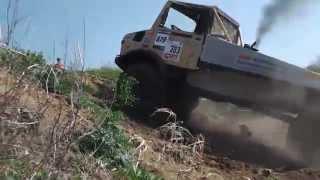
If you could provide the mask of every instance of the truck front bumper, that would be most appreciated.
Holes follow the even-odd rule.
[[[115,59],[115,62],[118,66],[119,67],[122,69],[124,69],[124,65],[122,61],[121,62],[122,56],[121,55],[117,55]]]

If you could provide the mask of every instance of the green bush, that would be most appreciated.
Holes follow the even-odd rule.
[[[311,65],[306,68],[314,72],[320,73],[320,65]]]
[[[102,80],[103,81],[108,80],[112,80],[116,81],[119,77],[121,73],[121,71],[119,69],[106,67],[101,67],[103,68],[95,69],[90,69],[86,71],[87,74],[94,77],[96,79]]]
[[[33,179],[36,180],[44,180],[48,179],[48,173],[44,170],[40,170],[37,172],[33,172],[33,170],[30,163],[26,161],[19,160],[13,159],[9,159],[11,160],[0,160],[0,167],[5,164],[6,169],[2,169],[0,168],[0,179],[3,180],[19,180],[28,178],[25,176],[29,176],[33,175]],[[1,171],[4,170],[6,171]]]
[[[18,179],[22,179],[25,174],[29,173],[30,170],[27,163],[26,162],[13,159],[9,159],[11,160],[4,160],[0,161],[0,167],[2,163],[3,164],[6,165],[7,169],[5,172],[0,172],[0,179],[10,179],[14,180]]]
[[[25,53],[25,56],[7,51],[1,51],[0,56],[0,65],[6,65],[6,66],[11,68],[11,70],[15,73],[22,74],[20,73],[28,71],[28,67],[32,66],[33,65],[37,65],[42,66],[46,64],[46,62],[42,54],[40,53],[36,53],[29,51]]]
[[[105,106],[98,105],[93,99],[87,96],[82,96],[80,99],[80,106],[85,109],[89,110],[90,113],[94,115],[95,122],[98,124],[104,123],[106,121],[112,122],[113,123],[117,123],[121,118],[122,120],[122,114],[119,112],[111,111],[111,109],[110,109]]]
[[[131,180],[161,180],[164,178],[159,177],[148,172],[143,169],[137,168],[133,167],[135,166],[131,166],[129,167],[128,167],[121,169],[117,175],[118,177],[119,175],[119,179],[124,179],[120,177],[122,177],[127,178]]]
[[[100,122],[101,126],[93,131],[95,132],[88,135],[83,138],[78,142],[80,151],[83,153],[92,155],[96,158],[100,160],[107,168],[112,169],[116,169],[116,176],[120,177],[124,177],[131,180],[148,180],[161,179],[153,175],[142,169],[138,168],[134,168],[135,159],[132,151],[133,147],[129,140],[125,135],[123,131],[116,125],[123,117],[121,112],[110,109],[106,107],[102,107],[94,103],[90,98],[86,97],[82,97],[80,101],[81,107],[87,109],[95,115],[96,122]]]
[[[114,100],[113,96],[115,91],[116,83],[121,73],[119,69],[104,67],[97,69],[90,69],[85,72],[86,74],[86,83],[84,87],[85,92],[103,101],[109,105],[111,105],[114,101],[112,100]]]
[[[132,79],[129,77],[124,73],[122,73],[119,77],[117,83],[115,98],[116,99],[114,107],[121,108],[127,106],[132,106],[136,100],[136,99],[133,92],[134,92],[134,89],[133,89],[136,83],[137,83],[136,80]]]
[[[115,168],[122,167],[129,163],[133,160],[130,152],[131,148],[129,145],[128,140],[119,129],[111,123],[105,123],[104,126],[98,129],[92,134],[82,139],[79,144],[80,149],[83,153],[92,154],[96,158],[104,162],[107,167],[111,168]]]
[[[118,121],[122,118],[122,114],[117,111],[112,111],[107,108],[103,108],[97,105],[88,98],[86,97],[82,97],[80,103],[83,108],[87,109],[92,112],[95,116],[97,122],[101,122],[103,124],[98,128],[91,134],[85,137],[79,141],[79,145],[80,149],[83,153],[92,154],[96,158],[103,161],[109,168],[114,168],[123,167],[132,161],[134,159],[131,155],[131,146],[128,139],[120,129],[116,125]]]
[[[316,61],[315,61],[306,68],[308,69],[315,72],[320,73],[320,56],[318,57],[317,57]]]
[[[70,96],[71,91],[80,87],[76,87],[76,82],[80,82],[80,78],[78,74],[71,72],[65,71],[63,72],[58,70],[58,71],[50,66],[47,65],[40,68],[42,69],[34,72],[33,76],[37,78],[35,80],[40,82],[43,89],[48,89],[50,93],[51,92],[67,96]]]

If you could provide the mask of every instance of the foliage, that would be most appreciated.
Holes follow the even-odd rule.
[[[87,109],[95,114],[96,122],[102,122],[100,127],[96,129],[91,133],[83,138],[79,142],[79,147],[82,153],[89,154],[93,156],[103,163],[108,168],[117,170],[117,176],[121,177],[125,177],[129,179],[136,180],[149,180],[160,179],[153,175],[142,169],[134,167],[134,158],[132,150],[133,149],[132,145],[122,131],[122,130],[117,127],[117,123],[122,117],[122,113],[118,111],[112,110],[107,107],[103,108],[97,105],[87,97],[82,97],[80,103],[83,108]]]
[[[12,73],[19,76],[23,73],[28,74],[28,78],[35,81],[40,82],[43,88],[47,89],[47,87],[50,92],[54,92],[55,87],[58,83],[58,72],[55,71],[52,67],[52,66],[46,64],[46,62],[42,54],[40,53],[34,53],[30,51],[26,52],[25,55],[13,53],[13,52],[3,50],[0,54],[0,65],[3,66],[8,67]]]
[[[19,160],[11,159],[9,160],[1,160],[0,163],[0,168],[3,164],[5,166],[4,170],[5,171],[0,171],[0,179],[7,180],[17,180],[24,179],[27,177],[23,177],[28,174],[33,176],[33,180],[43,180],[48,179],[48,174],[46,171],[42,170],[40,170],[35,173],[32,172],[32,170],[31,166],[28,162]]]
[[[12,69],[14,73],[19,73],[26,72],[27,69],[31,66],[36,64],[41,66],[45,65],[46,62],[42,54],[40,53],[36,53],[29,51],[24,55],[17,54],[7,51],[1,51],[0,56],[0,65],[4,65],[11,68],[11,71]]]
[[[103,68],[95,69],[90,69],[85,72],[86,74],[86,82],[84,85],[84,89],[88,94],[93,96],[103,101],[109,105],[113,104],[113,95],[115,90],[116,84],[117,81],[121,73],[119,69],[110,68],[106,67],[101,67]]]
[[[115,107],[121,108],[127,106],[132,106],[136,100],[136,99],[133,93],[135,84],[138,83],[133,79],[129,78],[126,74],[122,73],[119,77],[117,84],[115,98],[116,99],[115,103]]]
[[[120,180],[121,177],[129,177],[130,179],[131,180],[161,180],[164,178],[161,178],[152,174],[151,174],[143,169],[136,168],[133,166],[129,166],[131,167],[127,167],[120,170],[118,174]]]
[[[156,179],[153,175],[141,169],[134,167],[135,159],[133,151],[134,149],[122,130],[118,126],[119,121],[123,118],[123,114],[118,109],[125,106],[132,105],[135,99],[132,93],[134,81],[130,79],[124,74],[120,74],[120,70],[105,68],[90,70],[85,73],[81,72],[64,71],[64,72],[55,70],[51,65],[47,65],[42,55],[34,53],[28,52],[26,56],[18,55],[7,52],[0,53],[0,65],[5,65],[10,68],[15,73],[19,75],[23,72],[27,73],[29,79],[39,83],[45,89],[49,91],[69,96],[72,89],[79,88],[85,91],[79,97],[79,106],[83,109],[87,110],[92,116],[92,118],[96,125],[96,129],[79,139],[78,143],[80,151],[86,154],[91,155],[101,162],[103,166],[112,169],[116,169],[117,175],[131,179],[144,179],[148,180]],[[94,99],[93,88],[83,82],[82,75],[88,75],[98,79],[104,83],[109,80],[114,81],[118,81],[113,99],[113,104],[109,107],[106,105],[97,104]],[[21,179],[20,175],[26,173],[15,170],[7,173],[9,176],[0,176],[0,179],[4,179],[4,177],[11,177]],[[41,178],[47,176],[45,172],[40,172],[34,176]],[[17,164],[15,167],[19,167]],[[23,168],[19,168],[23,171]]]
[[[274,176],[270,176],[266,179],[269,180],[280,180],[280,179]]]
[[[80,99],[80,104],[83,109],[87,109],[91,114],[93,114],[95,122],[100,124],[105,122],[106,121],[112,123],[117,123],[123,117],[121,112],[117,111],[113,111],[105,106],[106,107],[103,107],[94,102],[94,100],[87,96],[82,96]]]
[[[66,71],[62,71],[54,69],[52,66],[44,65],[46,66],[39,67],[33,71],[33,77],[35,77],[35,80],[40,82],[42,88],[47,89],[49,90],[47,91],[67,96],[69,96],[72,90],[76,88],[76,83],[74,82],[80,81],[79,79],[79,75],[75,73]]]
[[[311,65],[306,68],[314,72],[320,73],[320,65]]]
[[[320,73],[320,56],[319,56],[316,61],[307,67],[307,69],[311,70],[311,71]]]
[[[119,69],[106,67],[101,67],[103,68],[95,69],[90,69],[85,72],[90,76],[92,76],[96,79],[104,81],[105,80],[114,80],[116,81],[119,77],[121,73],[121,71]]]
[[[130,152],[131,148],[128,142],[128,140],[124,135],[119,128],[115,127],[115,125],[111,123],[106,123],[100,128],[98,128],[95,132],[88,136],[87,136],[80,141],[79,146],[83,153],[87,153],[92,155],[96,158],[104,162],[107,167],[112,168],[122,167],[125,165],[130,163],[133,159]]]
[[[22,72],[30,74],[28,78],[37,82],[40,82],[40,84],[43,88],[48,90],[49,92],[53,92],[69,96],[69,95],[75,84],[75,80],[79,78],[76,73],[69,72],[65,72],[56,69],[51,65],[46,64],[46,61],[41,53],[36,53],[29,51],[26,52],[25,55],[18,54],[3,50],[0,53],[0,65],[10,68],[11,72],[19,76]]]
[[[12,159],[13,160],[10,160],[0,161],[0,164],[5,164],[7,167],[5,172],[0,172],[0,179],[21,179],[23,174],[26,174],[29,170],[27,164],[25,162]]]
[[[96,104],[87,97],[81,97],[80,103],[83,108],[89,110],[93,114],[96,122],[101,122],[102,125],[96,129],[93,133],[85,137],[80,141],[79,146],[82,151],[88,153],[92,153],[97,158],[105,161],[109,167],[113,168],[120,165],[124,165],[124,161],[128,161],[129,152],[130,148],[128,139],[124,135],[120,129],[116,127],[116,123],[122,118],[122,114],[119,112],[110,111],[107,107],[103,108]]]

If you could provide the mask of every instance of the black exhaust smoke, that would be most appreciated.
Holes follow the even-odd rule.
[[[320,0],[272,0],[269,4],[265,6],[263,12],[263,16],[257,31],[257,47],[261,44],[264,38],[268,33],[272,31],[274,27],[278,26],[282,26],[281,25],[277,23],[283,23],[290,20],[290,17],[294,16],[298,13],[303,12],[305,11],[307,6],[313,3],[316,3]]]

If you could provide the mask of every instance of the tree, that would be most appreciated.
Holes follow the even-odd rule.
[[[306,68],[312,71],[320,73],[320,56],[318,56],[316,60],[310,65]]]

